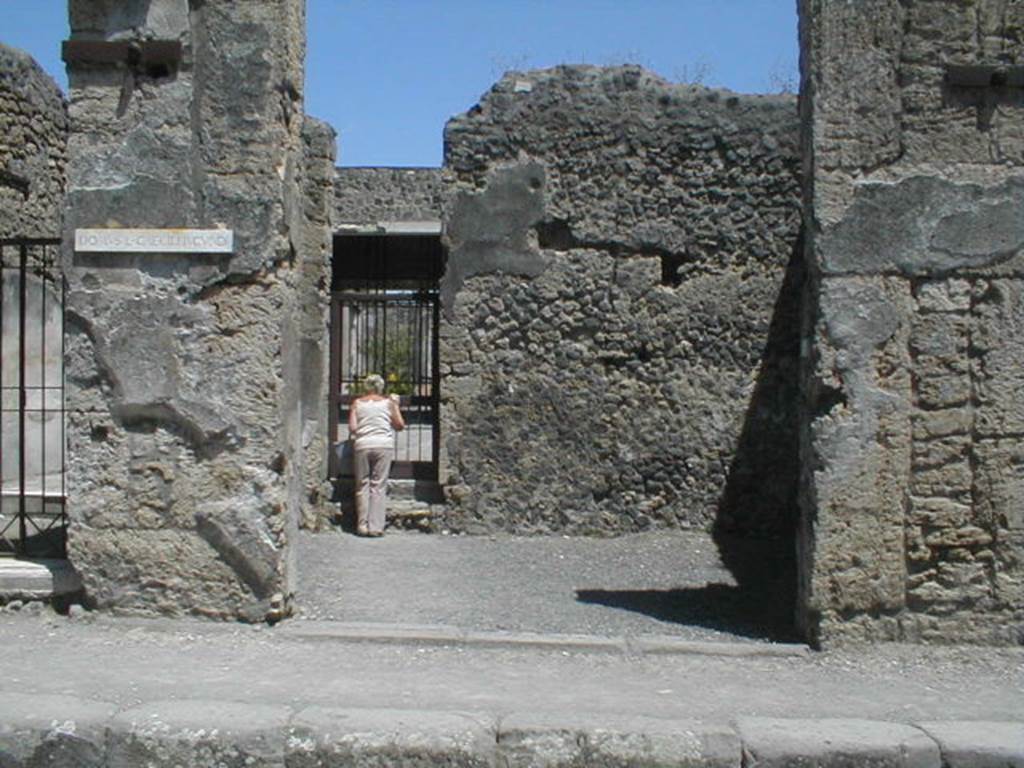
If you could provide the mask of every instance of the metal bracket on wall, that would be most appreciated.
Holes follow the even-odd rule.
[[[107,41],[91,40],[67,40],[62,42],[62,58],[65,63],[74,63],[98,65],[125,64],[131,68],[141,70],[152,76],[165,76],[176,70],[181,61],[183,49],[181,41],[175,40]]]
[[[946,68],[945,80],[948,84],[955,87],[966,88],[1024,88],[1024,66],[978,65],[951,65]]]
[[[991,126],[998,107],[1024,107],[1024,66],[994,65],[950,65],[946,67],[943,86],[945,106],[956,108],[975,108],[977,112],[977,126],[980,131],[987,131]]]

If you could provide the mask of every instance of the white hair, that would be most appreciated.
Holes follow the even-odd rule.
[[[376,394],[383,394],[385,383],[383,378],[377,374],[370,374],[365,377],[364,382],[366,389]]]

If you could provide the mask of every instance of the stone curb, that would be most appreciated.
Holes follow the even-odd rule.
[[[743,768],[771,768],[796,765],[835,766],[868,765],[879,768],[1024,768],[1024,722],[946,721],[907,724],[853,719],[826,719],[806,720],[766,718],[739,718],[735,724],[743,749]]]
[[[938,743],[945,762],[951,766],[970,766],[974,768],[1024,768],[1024,723],[999,722],[928,721],[916,724]]]
[[[799,644],[784,644],[690,641],[667,636],[611,637],[575,634],[554,634],[496,631],[468,631],[441,625],[350,624],[341,622],[300,620],[279,625],[274,631],[279,636],[298,639],[348,642],[400,643],[426,645],[466,646],[480,648],[520,648],[558,650],[581,652],[614,652],[637,656],[650,655],[707,655],[737,657],[802,657],[810,654],[809,646]]]
[[[802,644],[694,641],[668,636],[611,637],[596,635],[467,630],[445,625],[385,624],[292,619],[273,626],[247,625],[254,631],[267,631],[275,638],[312,641],[433,646],[616,653],[637,657],[647,655],[695,655],[737,657],[805,657],[811,655],[810,647]],[[103,625],[152,632],[188,632],[203,635],[237,630],[239,625],[162,618],[116,617],[90,614],[87,620]]]
[[[118,711],[112,704],[69,697],[7,694],[0,701],[0,763],[15,768],[43,765],[170,767],[236,765],[294,768],[395,765],[485,768],[556,765],[643,766],[697,766],[739,768],[804,765],[826,768],[871,765],[877,768],[1024,768],[1024,722],[928,722],[917,725],[850,719],[792,720],[742,717],[734,724],[586,714],[552,715],[513,713],[501,716],[469,712],[274,706],[222,701],[153,701]]]

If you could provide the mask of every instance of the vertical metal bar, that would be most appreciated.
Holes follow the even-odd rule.
[[[419,388],[421,397],[428,398],[432,395],[428,374],[431,347],[430,342],[431,321],[430,312],[430,295],[424,292],[421,296],[419,315],[421,319],[421,326],[418,343],[419,347],[420,362],[418,372]],[[431,438],[434,431],[432,420],[428,419],[427,428],[431,430]],[[427,404],[425,410],[429,416],[431,411],[429,404],[430,400],[426,399]],[[431,455],[427,460],[433,460]],[[420,410],[424,410],[423,405]]]
[[[345,298],[345,305],[348,309],[349,315],[348,330],[346,338],[348,345],[347,351],[345,351],[346,362],[348,366],[348,381],[351,385],[357,377],[359,341],[359,326],[361,319],[359,308]],[[353,392],[354,388],[350,386],[349,395]]]
[[[2,497],[4,483],[3,474],[4,418],[4,410],[3,398],[5,391],[3,375],[4,346],[3,320],[4,300],[4,274],[6,270],[5,253],[4,255],[5,246],[0,243],[0,508],[3,503]]]
[[[39,502],[42,519],[46,520],[46,480],[47,464],[46,441],[46,401],[48,394],[46,383],[46,335],[47,331],[46,322],[46,251],[44,245],[41,249],[40,294],[41,303],[40,316],[40,393],[41,397],[39,425],[40,433],[40,498]]]
[[[387,368],[387,356],[389,309],[387,302],[387,291],[385,287],[378,294],[383,300],[378,303],[378,311],[382,317],[378,366],[380,370],[380,374],[387,379],[388,371],[383,370]]]
[[[339,379],[340,345],[342,332],[341,321],[340,303],[337,297],[332,293],[330,307],[329,393],[328,398],[329,415],[328,434],[328,458],[327,462],[328,474],[328,479],[338,474],[337,459],[334,446],[338,439],[338,430],[340,415]]]
[[[408,346],[403,342],[399,351],[402,355],[398,372],[403,390],[408,390],[411,377],[411,368],[412,362],[411,358],[413,344],[411,316],[414,306],[403,298],[400,307],[400,313],[402,328],[400,339],[409,340]],[[407,426],[405,432],[406,452],[410,460],[414,461],[418,459],[418,455],[414,455],[413,448],[415,430]]]
[[[360,374],[360,381],[362,381],[369,372],[369,367],[371,364],[373,351],[372,338],[372,324],[371,320],[373,307],[372,303],[368,303],[364,306],[363,313],[363,327],[362,352],[360,355],[362,367]]]
[[[342,306],[343,315],[346,319],[345,324],[345,335],[342,342],[345,365],[345,381],[348,385],[348,396],[352,395],[353,389],[352,385],[355,379],[357,364],[356,351],[358,347],[358,325],[360,321],[358,308],[348,301],[344,300]]]
[[[398,304],[398,314],[401,324],[401,329],[399,339],[412,339],[413,327],[411,320],[414,307],[404,296]],[[403,340],[399,351],[402,357],[398,363],[399,378],[402,384],[402,389],[408,389],[408,383],[411,377],[410,367],[412,342],[407,346]],[[416,461],[417,457],[414,450],[414,436],[416,432],[415,425],[410,417],[407,421],[407,426],[404,433],[405,447],[406,454],[410,461]]]
[[[420,306],[418,294],[414,294],[409,307],[410,329],[409,328],[410,340],[408,353],[409,357],[406,368],[409,381],[409,389],[414,398],[418,389],[418,384],[420,325]]]
[[[67,548],[67,533],[68,525],[66,483],[66,401],[65,397],[66,375],[65,369],[66,351],[66,300],[67,286],[65,277],[61,268],[56,276],[60,281],[61,334],[60,379],[60,400],[61,440],[60,451],[61,491],[60,502],[61,512],[62,542],[61,546],[62,556],[66,559],[68,555]]]
[[[415,327],[413,346],[413,359],[410,364],[410,376],[413,380],[413,392],[418,396],[422,394],[423,365],[424,361],[423,348],[425,323],[424,322],[424,311],[426,306],[421,293],[417,292],[414,305]],[[417,440],[417,459],[423,461],[422,442],[422,432],[423,426],[420,422],[419,429],[420,433]]]
[[[363,307],[357,307],[355,303],[350,303],[351,310],[354,314],[351,324],[351,348],[348,354],[350,366],[350,373],[353,386],[352,389],[355,390],[355,383],[359,377],[360,362],[359,359],[362,353],[361,327],[364,320],[363,315]]]
[[[19,477],[18,501],[19,517],[19,541],[16,551],[20,554],[24,554],[27,539],[25,486],[26,476],[25,456],[26,438],[25,410],[26,406],[26,353],[25,344],[26,340],[27,262],[27,245],[23,243],[19,249],[20,260],[19,265],[20,284],[19,289],[19,385],[18,390],[19,400],[18,413],[19,465],[18,469]]]
[[[439,403],[439,347],[438,343],[439,335],[440,305],[439,298],[436,294],[432,298],[432,324],[430,336],[431,340],[431,388],[430,407],[432,418],[432,456],[433,472],[437,472],[439,464],[439,436],[440,426]]]
[[[422,384],[423,362],[423,334],[425,326],[423,320],[425,307],[421,293],[417,292],[415,303],[415,341],[414,358],[411,364],[411,375],[414,380],[414,388],[417,395],[422,395],[423,388]],[[424,461],[422,440],[424,426],[421,420],[418,426],[419,433],[417,441],[417,460]],[[421,406],[417,405],[417,413],[422,410]]]
[[[430,303],[428,294],[421,294],[420,299],[420,305],[418,314],[420,321],[420,328],[418,336],[418,345],[419,363],[417,371],[417,376],[420,386],[420,395],[430,394],[427,385],[427,375],[430,345],[429,340],[430,318]]]
[[[367,357],[370,353],[369,342],[369,318],[371,306],[368,302],[361,309],[361,324],[359,344],[357,348],[357,358],[360,364],[360,368],[358,372],[357,382],[362,381],[366,376]]]

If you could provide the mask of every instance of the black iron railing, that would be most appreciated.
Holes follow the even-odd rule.
[[[439,298],[436,290],[407,288],[391,289],[382,286],[377,289],[338,291],[332,294],[333,367],[331,379],[331,425],[336,443],[343,445],[348,438],[348,416],[351,402],[363,392],[364,378],[372,372],[385,378],[387,393],[399,395],[406,428],[396,435],[392,478],[436,479],[439,444],[439,390],[437,333],[439,316]],[[349,474],[343,465],[335,466],[336,474]]]
[[[0,454],[0,556],[66,557],[66,504],[64,370],[64,313],[65,283],[60,266],[60,241],[55,239],[0,239]]]

